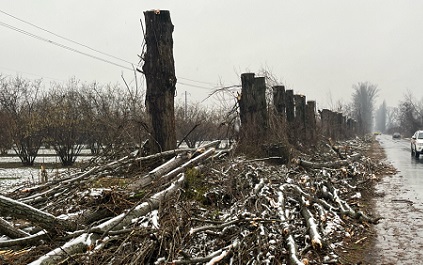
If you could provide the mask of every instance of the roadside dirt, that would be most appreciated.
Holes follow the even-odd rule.
[[[376,226],[381,224],[372,224],[362,223],[362,233],[358,234],[353,234],[349,237],[344,237],[343,246],[338,248],[338,254],[340,257],[341,264],[349,265],[356,264],[366,264],[370,265],[375,264],[395,264],[393,263],[381,263],[380,258],[379,250],[377,246],[378,238]],[[395,174],[397,171],[393,166],[383,162],[386,158],[384,150],[380,145],[378,141],[373,140],[365,154],[367,156],[373,161],[379,162],[379,166],[373,170],[374,178],[372,181],[361,190],[362,197],[359,207],[370,216],[379,217],[376,208],[376,202],[379,197],[385,196],[384,194],[377,191],[376,186],[384,177]]]

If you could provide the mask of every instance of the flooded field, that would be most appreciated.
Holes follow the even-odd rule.
[[[13,150],[9,150],[6,156],[0,156],[0,192],[7,190],[14,186],[18,185],[20,183],[36,184],[39,180],[40,172],[40,164],[49,164],[46,168],[49,176],[54,175],[69,169],[61,167],[60,160],[57,156],[55,156],[54,150],[48,149],[40,149],[39,156],[35,159],[35,163],[34,167],[25,167],[20,165],[20,159],[15,154]],[[91,159],[90,150],[85,149],[81,152],[83,155],[77,158],[76,162],[79,163],[87,161]],[[11,168],[10,163],[15,166]]]

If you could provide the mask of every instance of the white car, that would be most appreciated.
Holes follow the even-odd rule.
[[[419,158],[420,154],[422,154],[423,152],[423,130],[418,130],[420,131],[416,131],[414,135],[411,138],[411,154],[415,156],[417,158]]]

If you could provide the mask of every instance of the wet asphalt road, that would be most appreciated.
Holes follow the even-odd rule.
[[[423,264],[423,155],[418,159],[411,156],[410,143],[410,139],[393,140],[390,135],[382,135],[377,138],[386,152],[387,160],[400,171],[395,176],[387,176],[376,186],[377,192],[385,196],[375,197],[376,213],[384,218],[376,227],[377,236],[376,249],[373,253],[376,259],[370,259],[376,264]]]

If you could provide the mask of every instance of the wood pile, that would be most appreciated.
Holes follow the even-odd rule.
[[[0,252],[0,264],[337,264],[341,263],[339,251],[345,240],[355,234],[360,234],[379,219],[360,208],[361,193],[376,179],[375,174],[388,166],[365,155],[371,143],[357,139],[348,142],[321,144],[318,152],[293,159],[289,165],[278,165],[270,163],[267,159],[255,160],[234,156],[231,149],[218,149],[219,142],[214,142],[196,149],[178,149],[146,157],[129,155],[113,161],[99,160],[86,168],[71,171],[49,178],[49,182],[31,186],[25,185],[18,186],[0,195]]]

